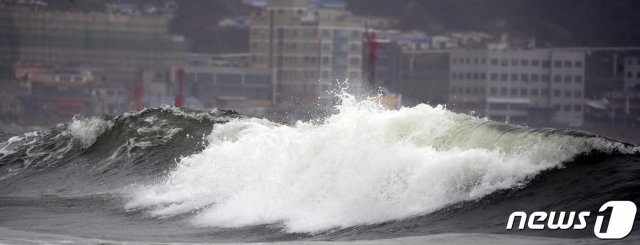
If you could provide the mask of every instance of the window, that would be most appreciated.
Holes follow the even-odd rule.
[[[542,79],[540,79],[544,82],[550,82],[550,76],[548,75],[542,75]]]
[[[565,104],[563,107],[563,111],[570,112],[571,110],[571,105],[569,104]]]
[[[353,43],[351,44],[350,45],[350,50],[352,51],[356,51],[361,47],[357,44]]]
[[[537,67],[541,64],[539,64],[539,60],[534,59],[534,60],[531,61],[531,65],[535,67]]]
[[[454,72],[452,72],[451,75],[451,79],[455,79],[453,80],[457,79],[457,74]]]
[[[569,68],[573,66],[573,62],[569,61],[565,61],[564,64],[564,66]]]
[[[562,82],[562,76],[560,75],[554,75],[554,82],[558,83]]]
[[[519,60],[517,59],[511,59],[511,65],[514,66],[518,66]]]
[[[520,63],[521,63],[522,66],[529,66],[529,60],[525,59],[522,59]]]
[[[553,95],[556,97],[560,97],[561,95],[561,90],[559,89],[554,89],[554,91]]]
[[[542,90],[541,88],[540,95],[543,96],[549,96],[549,89],[543,88]]]
[[[577,75],[575,76],[574,77],[574,81],[577,83],[582,83],[582,76],[578,75]]]
[[[539,75],[537,74],[532,74],[531,77],[531,81],[536,82],[540,81],[539,80]]]
[[[507,81],[508,79],[508,74],[506,73],[502,73],[500,76],[501,81]]]
[[[521,81],[526,82],[530,81],[529,80],[529,78],[528,74],[521,74]]]
[[[521,88],[520,93],[520,95],[524,96],[528,96],[528,89],[525,88]]]
[[[490,87],[490,95],[497,95],[497,88],[496,87],[492,87],[491,89]]]
[[[491,73],[490,75],[490,79],[493,81],[497,81],[498,79],[498,74],[496,73]]]
[[[501,88],[500,91],[500,95],[506,96],[507,94],[507,88]]]
[[[574,112],[580,112],[582,110],[582,106],[578,104],[575,104],[574,107]]]
[[[575,67],[582,67],[583,66],[583,62],[581,61],[575,61],[574,64]]]
[[[456,94],[456,88],[455,87],[451,87],[450,92],[452,94]]]
[[[501,66],[508,66],[508,59],[502,59],[501,62]]]
[[[514,81],[518,81],[518,74],[513,73],[512,75],[511,73],[511,80]]]
[[[214,74],[212,73],[196,73],[196,78],[198,82],[211,83],[213,83],[214,79]],[[225,77],[224,74],[220,74],[222,75],[219,75],[218,80],[225,79],[229,78],[227,77]],[[238,79],[237,82],[240,82]],[[231,78],[232,79],[236,77]]]
[[[538,96],[539,94],[539,90],[536,88],[532,88],[531,91],[531,95],[534,96]]]
[[[579,98],[583,97],[582,96],[582,91],[580,90],[575,90],[574,93],[574,97]]]
[[[451,61],[452,64],[456,64],[457,62],[457,58],[453,57]]]
[[[498,59],[493,58],[492,60],[491,58],[491,65],[498,65]]]
[[[564,80],[565,83],[568,83],[572,82],[572,78],[574,78],[570,75],[565,75]]]
[[[356,66],[360,64],[360,59],[358,58],[351,58],[350,60],[350,64]]]
[[[510,95],[512,96],[516,96],[518,95],[518,91],[517,88],[511,88]]]
[[[632,72],[627,72],[627,78],[632,78],[633,76]]]
[[[542,62],[542,67],[545,68],[550,68],[550,61],[546,60],[545,60],[543,61]]]
[[[554,61],[554,68],[562,68],[562,61],[558,60]]]
[[[564,97],[570,98],[572,95],[572,94],[571,90],[565,90],[564,93]]]

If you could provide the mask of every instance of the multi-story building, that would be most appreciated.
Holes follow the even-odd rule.
[[[268,0],[265,7],[253,14],[250,32],[250,52],[255,66],[270,69],[272,73],[272,80],[275,84],[274,98],[279,102],[291,99],[317,98],[330,88],[332,83],[349,78],[353,81],[359,80],[362,72],[362,49],[364,25],[364,21],[353,16],[345,10],[343,5],[310,4],[308,0]]]
[[[465,112],[474,111],[479,114],[500,121],[525,122],[533,123],[538,122],[553,122],[573,126],[580,126],[583,121],[583,113],[585,61],[585,52],[556,49],[529,49],[525,50],[453,50],[450,59],[451,64],[450,75],[449,102],[454,109]]]
[[[449,58],[450,54],[448,50],[406,50],[402,53],[401,80],[400,90],[403,97],[403,103],[407,105],[413,105],[421,103],[427,103],[431,105],[446,104],[448,101],[449,75],[450,65]]]
[[[640,57],[631,56],[624,59],[624,90],[629,91],[633,90],[640,91]]]
[[[185,90],[187,98],[195,98],[204,106],[209,108],[232,109],[247,114],[254,115],[258,115],[271,106],[272,87],[269,70],[265,68],[245,67],[203,66],[190,66],[185,66],[186,78]]]
[[[163,65],[180,65],[189,44],[182,37],[168,35],[170,15],[155,13],[126,14],[121,12],[97,11],[67,11],[49,10],[45,7],[36,9],[19,5],[8,5],[0,9],[0,78],[11,78],[12,67],[17,61],[35,62],[59,65],[88,65],[104,68],[106,81],[125,82],[139,81],[141,69]]]

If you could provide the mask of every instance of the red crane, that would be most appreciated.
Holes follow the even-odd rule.
[[[368,45],[367,65],[367,72],[369,83],[375,83],[375,73],[376,69],[377,55],[378,43],[376,39],[376,33],[369,30],[368,25],[365,25],[365,31],[364,35],[365,41]]]
[[[178,78],[179,83],[178,94],[175,98],[175,106],[178,107],[184,107],[184,80],[185,72],[182,68],[178,68],[176,71],[176,74]]]

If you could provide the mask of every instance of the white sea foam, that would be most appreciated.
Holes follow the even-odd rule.
[[[68,126],[68,130],[72,137],[80,142],[83,148],[87,148],[93,145],[98,137],[107,130],[113,126],[113,122],[98,117],[86,118],[82,118],[74,117],[72,121]]]
[[[224,124],[217,124],[208,138],[209,144],[202,152],[182,158],[177,166],[162,183],[137,188],[126,208],[147,208],[152,216],[161,217],[197,212],[191,223],[202,226],[237,227],[250,225],[279,223],[287,232],[317,232],[322,230],[388,221],[428,213],[457,202],[476,199],[500,189],[517,187],[542,170],[558,167],[579,154],[595,148],[594,143],[579,137],[522,131],[506,132],[495,127],[492,122],[450,112],[441,106],[435,107],[425,105],[388,111],[372,101],[357,102],[353,97],[346,95],[338,113],[321,123],[309,123],[299,122],[293,126],[286,126],[259,119],[236,119]]]

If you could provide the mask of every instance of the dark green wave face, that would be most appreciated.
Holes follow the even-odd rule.
[[[75,118],[70,122],[51,129],[14,136],[0,134],[0,235],[5,228],[123,241],[172,242],[236,242],[306,240],[349,240],[378,239],[451,233],[501,234],[513,242],[525,242],[508,236],[517,235],[580,239],[594,239],[592,228],[575,231],[505,231],[508,215],[514,211],[560,210],[596,212],[608,200],[629,200],[640,204],[640,159],[638,147],[582,132],[552,129],[534,129],[493,122],[450,112],[443,108],[424,105],[392,111],[367,102],[350,101],[346,99],[335,114],[320,122],[298,122],[292,125],[283,125],[260,119],[245,117],[230,111],[205,111],[163,107],[112,117]],[[552,240],[558,242],[579,242],[583,240]],[[497,237],[479,236],[489,242]],[[632,240],[639,237],[632,232]]]
[[[188,155],[203,149],[204,145],[203,137],[209,134],[214,124],[226,122],[230,119],[240,117],[236,113],[229,111],[195,111],[169,107],[144,110],[136,113],[113,117],[106,116],[87,118],[74,118],[71,122],[48,130],[28,133],[21,136],[14,136],[1,143],[0,162],[0,193],[13,193],[21,195],[52,194],[59,195],[85,193],[100,191],[108,192],[111,188],[142,181],[153,179],[175,166],[177,159],[181,156]]]

